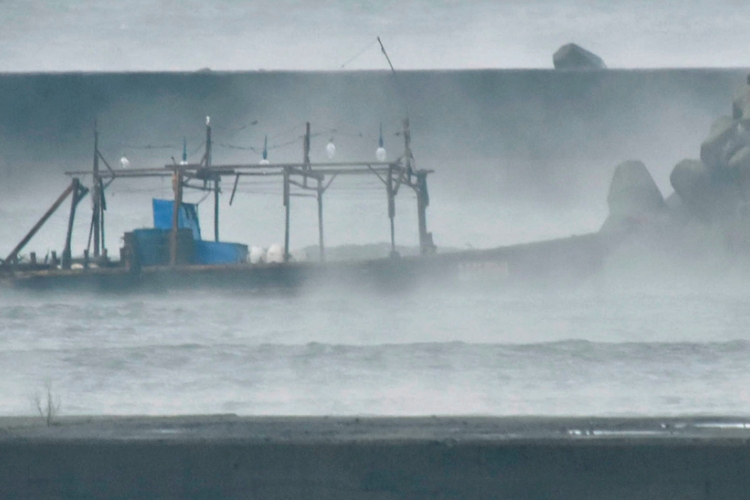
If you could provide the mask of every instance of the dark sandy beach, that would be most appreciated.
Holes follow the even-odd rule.
[[[245,417],[220,415],[167,417],[63,417],[46,426],[41,418],[5,418],[0,421],[0,497],[9,499],[54,498],[322,498],[328,499],[379,498],[672,499],[744,499],[750,489],[750,419],[727,417],[634,418],[462,417],[379,418],[355,417]]]

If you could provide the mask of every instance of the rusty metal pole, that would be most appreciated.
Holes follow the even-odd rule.
[[[179,231],[179,217],[182,201],[182,186],[183,182],[182,175],[182,170],[175,168],[173,175],[173,185],[174,197],[173,210],[172,227],[170,235],[170,266],[176,266],[179,249],[178,229]]]
[[[395,237],[395,198],[393,182],[393,165],[389,165],[386,187],[387,187],[388,207],[388,216],[390,220],[391,257],[396,256]]]
[[[311,131],[310,122],[306,122],[306,130],[303,143],[303,157],[304,169],[310,169],[310,159],[309,155],[311,146]]]
[[[324,190],[322,184],[322,177],[317,177],[317,197],[318,215],[319,243],[320,261],[325,263],[324,229],[323,224],[323,196]]]
[[[219,213],[220,209],[219,205],[220,199],[220,175],[216,174],[213,179],[214,189],[214,238],[217,243],[219,240]],[[210,124],[210,120],[207,116],[206,125],[206,138],[205,161],[205,166],[208,170],[212,165],[212,130]]]
[[[286,263],[289,259],[290,229],[290,171],[289,167],[284,167],[283,180],[284,185],[283,188],[283,201],[285,209],[285,232],[284,255],[284,260]]]
[[[310,164],[311,164],[309,155],[311,146],[311,131],[310,122],[306,122],[306,129],[304,138],[303,143],[303,170],[307,171],[311,168]],[[308,180],[306,174],[303,178],[303,182],[305,189],[308,185]]]
[[[416,175],[417,179],[417,190],[416,188],[417,200],[418,218],[419,236],[420,254],[424,255],[432,252],[432,244],[429,240],[429,237],[427,232],[426,213],[426,207],[428,206],[429,202],[426,183],[426,178],[427,174],[419,171]]]
[[[100,245],[101,249],[99,255],[105,257],[106,261],[107,251],[105,243],[106,239],[105,236],[105,217],[104,212],[106,209],[106,205],[104,197],[104,188],[101,177],[100,177],[98,185],[98,194],[100,202],[99,201],[100,223],[101,227],[100,234]]]
[[[214,231],[215,241],[218,242],[219,240],[219,205],[220,183],[220,176],[217,174],[214,181]]]
[[[80,189],[80,182],[78,178],[72,178],[72,195],[66,238],[62,259],[62,265],[63,269],[70,269],[72,261],[71,247],[72,241],[72,234],[76,209],[77,205],[81,198]]]
[[[413,171],[413,154],[411,150],[411,141],[410,126],[409,119],[405,118],[403,124],[403,131],[405,146],[405,150],[404,154],[405,164],[407,172],[409,183],[411,182],[411,178]]]
[[[93,228],[94,256],[99,258],[101,245],[101,230],[102,226],[101,217],[101,198],[100,194],[101,184],[99,172],[98,128],[95,123],[94,138],[94,147],[93,170],[92,188],[91,192],[92,196],[93,218],[92,224]]]

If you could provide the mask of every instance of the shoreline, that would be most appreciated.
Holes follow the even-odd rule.
[[[72,415],[54,417],[50,426],[39,416],[0,416],[0,442],[18,440],[153,440],[170,441],[193,440],[288,442],[348,442],[371,441],[396,442],[488,442],[507,443],[530,442],[626,442],[641,443],[724,441],[750,442],[750,416],[711,416],[707,415],[679,416],[568,417],[533,415],[527,416],[397,416],[239,416],[235,414],[164,415],[160,416]]]
[[[349,500],[354,499],[597,499],[601,500],[688,499],[745,499],[750,486],[750,419],[722,417],[642,418],[449,417],[376,418],[354,417],[239,417],[227,415],[173,417],[61,417],[55,426],[46,427],[40,418],[0,417],[0,497],[7,499],[201,499],[236,498]]]

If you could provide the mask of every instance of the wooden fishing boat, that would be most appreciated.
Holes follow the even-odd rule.
[[[585,279],[597,270],[606,253],[606,245],[597,234],[484,250],[438,252],[427,226],[426,210],[430,203],[427,180],[433,170],[415,168],[410,143],[409,122],[403,121],[404,153],[395,161],[330,162],[316,163],[310,161],[310,123],[306,127],[303,145],[303,161],[299,163],[213,164],[211,126],[207,117],[205,151],[200,163],[176,162],[157,168],[114,170],[98,149],[98,134],[95,130],[93,170],[66,172],[72,181],[42,217],[0,264],[0,283],[13,287],[56,290],[63,288],[120,291],[208,286],[235,288],[299,287],[334,283],[397,290],[414,284],[458,280],[528,283],[551,283]],[[374,176],[383,184],[387,198],[391,250],[388,258],[366,260],[326,262],[323,217],[324,193],[336,179],[345,176]],[[228,178],[232,183],[230,205],[234,198],[241,179],[279,178],[282,183],[285,212],[284,245],[275,258],[252,260],[246,245],[219,241],[221,184]],[[116,179],[171,178],[173,200],[154,200],[154,227],[125,232],[118,258],[112,258],[104,242],[105,191]],[[311,192],[317,200],[319,247],[319,262],[295,262],[290,253],[290,213],[292,188]],[[41,262],[32,251],[24,261],[18,257],[37,232],[69,196],[71,200],[65,245],[59,259],[56,252]],[[418,219],[419,255],[401,257],[396,250],[394,225],[396,197],[401,188],[412,189],[416,195]],[[214,194],[214,237],[212,241],[202,239],[195,205],[182,201],[185,188],[200,189]],[[78,256],[72,256],[71,242],[77,206],[89,194],[92,198],[92,216],[88,247]],[[91,177],[91,187],[84,186],[80,179]]]

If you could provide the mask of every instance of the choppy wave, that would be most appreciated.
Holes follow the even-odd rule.
[[[483,291],[425,292],[392,297],[325,294],[280,297],[211,295],[206,294],[105,299],[16,297],[0,304],[1,414],[33,414],[30,399],[50,382],[66,413],[140,414],[185,413],[292,414],[473,414],[632,415],[706,413],[745,413],[750,411],[746,362],[750,353],[750,340],[741,336],[747,320],[745,295],[737,294],[730,300],[712,300],[707,295],[678,293],[655,300],[647,295],[615,294],[602,300],[581,292],[560,296]]]

